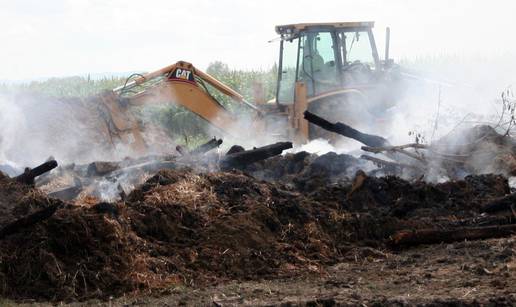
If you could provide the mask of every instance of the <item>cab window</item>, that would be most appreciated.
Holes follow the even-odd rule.
[[[297,38],[289,41],[284,39],[282,42],[282,46],[281,65],[279,73],[279,78],[277,98],[278,102],[284,104],[288,104],[293,103],[294,99],[294,94],[296,78],[297,59],[298,53],[299,39]]]
[[[369,37],[369,33],[366,31],[357,31],[347,32],[342,32],[343,54],[343,63],[344,67],[350,65],[354,63],[361,63],[367,65],[372,69],[374,69],[375,63],[372,49]]]
[[[307,86],[308,96],[313,96],[328,91],[337,87],[339,83],[335,51],[337,50],[334,35],[330,32],[310,32],[303,36],[300,48],[303,51],[302,62],[300,66],[298,79],[304,81]]]

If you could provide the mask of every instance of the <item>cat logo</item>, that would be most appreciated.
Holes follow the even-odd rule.
[[[180,81],[195,83],[195,79],[193,74],[192,71],[186,69],[180,68],[176,68],[169,76],[169,80]]]

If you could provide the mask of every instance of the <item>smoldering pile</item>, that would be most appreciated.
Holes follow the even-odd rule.
[[[292,145],[288,142],[247,150],[235,146],[223,157],[209,151],[221,144],[219,140],[213,140],[189,153],[179,147],[180,154],[132,159],[116,162],[95,162],[91,164],[62,166],[36,180],[37,188],[31,187],[34,177],[55,166],[52,161],[12,179],[0,174],[0,278],[2,296],[18,299],[72,300],[116,296],[129,293],[156,292],[178,285],[203,285],[231,280],[248,280],[281,278],[305,274],[324,274],[327,265],[354,260],[355,254],[363,249],[380,256],[387,249],[399,249],[405,246],[506,236],[516,233],[513,204],[516,199],[503,175],[469,175],[460,180],[437,183],[414,180],[408,181],[395,176],[375,177],[376,169],[367,173],[361,170],[368,162],[348,155],[332,153],[320,156],[301,152],[278,155]],[[105,183],[115,187],[120,198],[108,202],[98,199]],[[382,165],[381,172],[390,171]]]
[[[376,249],[397,248],[406,244],[431,243],[424,234],[431,230],[441,240],[505,236],[516,230],[510,208],[501,206],[508,196],[509,190],[506,178],[494,175],[473,176],[461,181],[433,185],[422,182],[412,184],[396,177],[375,178],[359,173],[350,184],[325,185],[308,194],[285,184],[261,181],[240,171],[199,173],[191,169],[161,170],[128,195],[124,201],[74,204],[50,198],[39,191],[4,176],[0,176],[0,191],[2,202],[0,276],[3,297],[48,299],[53,300],[98,298],[144,291],[159,291],[175,285],[200,285],[232,279],[247,280],[288,277],[303,274],[323,274],[327,265],[352,260],[358,248],[372,247]]]
[[[3,296],[15,298],[36,298],[56,300],[101,297],[141,291],[159,291],[173,285],[201,284],[232,279],[278,278],[311,272],[324,273],[325,266],[346,260],[358,249],[366,246],[382,249],[415,244],[506,236],[515,232],[513,209],[514,197],[505,178],[499,175],[474,175],[487,171],[508,175],[514,174],[514,141],[486,127],[478,127],[461,136],[462,142],[443,140],[431,145],[391,146],[382,138],[347,129],[358,139],[364,141],[366,152],[386,152],[385,159],[358,158],[344,154],[329,153],[319,156],[305,152],[279,154],[293,146],[287,142],[246,150],[235,145],[224,156],[211,152],[223,142],[215,139],[189,152],[181,148],[171,155],[146,157],[113,162],[99,161],[84,165],[65,165],[41,175],[57,165],[50,161],[13,179],[0,175],[0,189],[2,217],[0,227],[0,275]],[[464,179],[433,185],[419,179],[433,169],[452,178]],[[412,176],[409,182],[393,176],[377,178],[377,174]],[[487,162],[488,168],[477,168],[479,160]],[[370,159],[380,168],[372,169]]]

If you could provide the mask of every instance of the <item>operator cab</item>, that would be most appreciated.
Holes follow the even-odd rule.
[[[381,65],[372,31],[375,22],[343,22],[337,23],[297,24],[276,26],[276,32],[281,35],[280,56],[278,73],[277,102],[281,104],[290,104],[294,103],[295,82],[300,81],[305,83],[308,97],[313,97],[336,90],[352,86],[357,88],[361,85],[370,85],[376,81]]]

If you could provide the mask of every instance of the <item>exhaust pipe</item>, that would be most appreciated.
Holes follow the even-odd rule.
[[[386,66],[389,62],[389,58],[390,40],[390,27],[387,27],[386,30],[385,47],[385,60]]]

